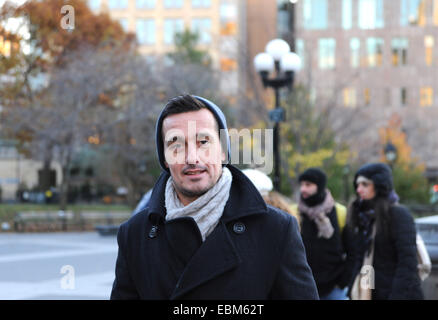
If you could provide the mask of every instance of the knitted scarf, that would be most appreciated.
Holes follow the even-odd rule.
[[[314,206],[307,206],[301,198],[298,205],[299,212],[306,214],[310,220],[314,221],[318,229],[318,237],[322,237],[328,239],[332,236],[334,232],[334,228],[331,224],[330,220],[326,215],[332,211],[335,202],[329,190],[326,189],[326,196],[323,202],[319,204]]]
[[[204,194],[186,206],[183,205],[179,199],[175,190],[172,177],[169,178],[166,185],[165,194],[165,205],[167,210],[166,221],[181,217],[192,217],[197,224],[204,241],[217,225],[223,213],[224,207],[228,199],[232,181],[232,175],[228,168],[224,167],[221,176],[213,187]]]

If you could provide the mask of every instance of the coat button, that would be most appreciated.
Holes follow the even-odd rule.
[[[152,239],[156,237],[157,236],[158,228],[157,226],[152,226],[149,232],[148,237]]]
[[[244,224],[241,222],[236,222],[233,226],[233,230],[236,234],[240,234],[244,233],[246,229],[245,224]]]

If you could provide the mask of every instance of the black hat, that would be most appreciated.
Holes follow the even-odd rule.
[[[356,191],[357,187],[357,177],[362,176],[372,181],[373,181],[377,196],[386,197],[390,194],[393,189],[393,185],[392,172],[390,168],[387,164],[381,163],[371,163],[363,166],[356,172],[353,183]]]
[[[325,174],[321,169],[317,168],[309,168],[303,172],[299,177],[299,182],[306,181],[308,181],[314,183],[318,186],[318,193],[320,193],[324,191],[325,190],[327,178]]]

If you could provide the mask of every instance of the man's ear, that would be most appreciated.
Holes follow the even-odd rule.
[[[167,162],[168,161],[164,161],[165,167],[168,168],[169,168],[169,166]]]

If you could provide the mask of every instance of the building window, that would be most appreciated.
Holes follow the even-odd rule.
[[[110,9],[126,9],[128,6],[128,0],[108,0],[108,5]]]
[[[343,0],[342,5],[342,25],[343,29],[351,29],[352,27],[352,0]]]
[[[405,38],[397,38],[393,39],[391,44],[392,52],[392,64],[395,66],[402,65],[406,65],[407,63],[407,58],[408,40]]]
[[[1,143],[0,146],[0,159],[17,159],[18,155],[17,149],[13,146],[11,146],[6,143]],[[8,180],[12,180],[14,178],[4,178],[4,182]]]
[[[425,36],[424,40],[425,50],[425,61],[427,66],[431,66],[433,63],[433,53],[434,41],[434,37],[432,36]]]
[[[401,88],[400,91],[400,102],[402,106],[406,106],[407,104],[407,89],[405,88]]]
[[[88,5],[90,9],[94,11],[98,11],[100,8],[100,0],[88,0]]]
[[[211,41],[211,19],[209,18],[196,18],[192,20],[192,32],[195,32],[199,34],[199,43],[210,43]]]
[[[367,62],[369,67],[374,67],[383,65],[382,64],[383,58],[382,59],[383,53],[383,46],[384,42],[383,39],[379,38],[368,38],[367,41]]]
[[[136,24],[136,33],[139,44],[143,45],[147,45],[154,44],[156,41],[156,30],[155,21],[151,19],[137,19]]]
[[[331,38],[321,38],[323,39],[319,39],[319,67],[322,69],[333,69],[335,66],[335,57],[336,43],[335,39]]]
[[[219,12],[220,10],[220,17],[221,21],[236,21],[237,19],[237,9],[236,5],[229,3],[222,3],[221,2]]]
[[[221,25],[220,30],[220,34],[224,36],[232,35],[236,35],[237,33],[237,9],[236,5],[228,3],[222,3],[220,6],[220,21]]]
[[[120,18],[122,19],[118,19],[119,24],[120,24],[125,32],[128,31],[128,19],[126,18]]]
[[[182,33],[184,30],[184,23],[182,19],[165,19],[164,24],[164,43],[167,44],[173,44],[174,42],[175,35],[178,33]]]
[[[141,9],[151,9],[155,8],[155,4],[156,0],[136,0],[136,8]]]
[[[369,106],[370,105],[370,101],[371,97],[370,90],[369,88],[365,88],[364,91],[364,102],[365,106]]]
[[[424,0],[401,0],[401,4],[400,23],[403,26],[413,25],[424,26],[426,22],[426,13],[425,9],[426,1]]]
[[[225,71],[225,72],[229,71],[233,71],[237,69],[237,62],[235,59],[227,58],[221,58],[220,61],[220,67],[221,71]]]
[[[433,21],[435,25],[438,25],[438,0],[434,0],[433,5]]]
[[[281,38],[281,36],[283,36],[287,37],[287,35],[291,32],[290,21],[290,14],[286,7],[281,6],[277,11],[277,31]]]
[[[431,106],[433,103],[433,89],[430,87],[422,87],[424,88],[420,88],[420,106],[424,107],[429,106]]]
[[[357,38],[352,38],[350,41],[350,48],[351,52],[350,61],[351,67],[356,68],[360,66],[360,40]]]
[[[221,24],[220,33],[222,36],[229,36],[236,35],[237,33],[237,23],[233,21],[229,21]]]
[[[344,88],[343,93],[344,106],[349,107],[356,107],[356,90],[353,88]]]
[[[384,28],[384,19],[383,0],[359,0],[358,12],[359,22],[359,28],[364,29],[369,29]]]
[[[164,0],[164,7],[167,8],[181,8],[183,5],[183,0]]]
[[[296,54],[300,57],[301,61],[301,66],[304,67],[306,66],[306,57],[304,43],[303,39],[296,39],[295,42],[295,50]]]
[[[192,7],[195,8],[207,8],[211,6],[211,0],[192,0]]]
[[[303,0],[303,27],[306,29],[327,29],[327,17],[328,13],[327,6],[327,0]]]

